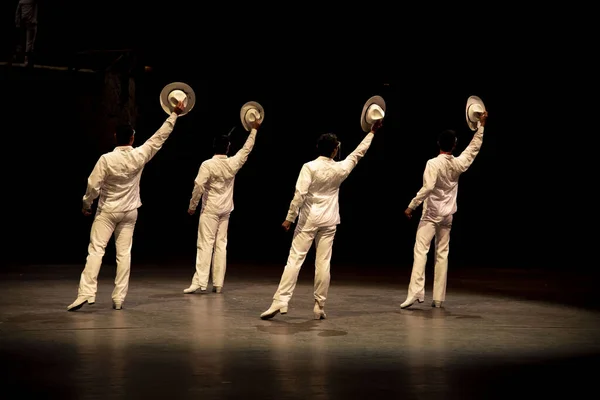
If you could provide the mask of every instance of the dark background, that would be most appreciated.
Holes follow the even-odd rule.
[[[565,171],[574,155],[562,145],[564,104],[579,77],[562,68],[561,41],[553,38],[561,29],[543,31],[522,21],[503,22],[511,28],[493,32],[491,26],[476,23],[449,25],[434,33],[421,26],[378,29],[379,20],[365,20],[349,34],[338,32],[327,21],[304,23],[304,29],[317,37],[296,36],[254,22],[251,17],[213,26],[207,13],[200,23],[176,8],[139,8],[121,5],[117,13],[111,2],[95,8],[69,2],[45,2],[40,9],[37,48],[39,63],[61,65],[73,52],[89,49],[136,49],[142,64],[153,66],[153,71],[137,76],[137,146],[157,130],[166,117],[157,100],[162,87],[173,81],[184,81],[194,88],[198,100],[192,113],[180,119],[170,139],[146,168],[141,183],[142,202],[133,247],[133,262],[167,265],[194,263],[198,216],[190,217],[186,212],[199,164],[212,155],[212,136],[227,132],[235,124],[233,151],[239,149],[247,136],[239,121],[239,107],[251,99],[264,105],[266,118],[249,159],[235,180],[235,207],[229,227],[229,261],[284,265],[293,235],[280,231],[301,165],[315,157],[315,142],[320,133],[335,132],[342,141],[342,155],[348,155],[364,137],[358,121],[363,104],[371,95],[381,94],[387,102],[387,118],[367,154],[340,189],[341,222],[335,242],[333,262],[388,265],[393,268],[410,266],[420,208],[411,222],[402,213],[420,187],[425,162],[437,154],[436,137],[442,129],[454,129],[459,133],[457,156],[473,137],[464,120],[465,101],[472,94],[482,97],[490,113],[482,150],[470,169],[461,178],[451,242],[450,267],[572,268],[578,255],[570,254],[572,233],[557,212],[574,184]],[[13,106],[3,108],[4,154],[3,209],[5,209],[2,261],[13,264],[46,263],[84,263],[92,220],[79,212],[87,178],[100,154],[112,150],[110,129],[97,130],[104,80],[99,74],[15,70],[1,73],[4,100]],[[15,6],[4,2],[1,37],[10,38]],[[463,29],[473,33],[470,40],[445,34]],[[114,262],[113,242],[107,249],[106,262]],[[7,39],[1,47],[7,55],[13,46]],[[279,19],[272,22],[281,28],[287,21]]]

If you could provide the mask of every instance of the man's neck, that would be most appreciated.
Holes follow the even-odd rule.
[[[452,151],[447,152],[445,151],[440,151],[440,153],[438,154],[452,155]]]

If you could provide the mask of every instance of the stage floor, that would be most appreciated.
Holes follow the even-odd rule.
[[[38,398],[85,399],[187,398],[310,399],[400,398],[405,399],[489,399],[522,396],[584,396],[595,392],[600,353],[600,314],[591,279],[536,271],[466,269],[450,270],[446,308],[431,309],[431,276],[429,270],[426,302],[401,311],[398,305],[404,300],[410,271],[335,266],[326,309],[328,320],[312,321],[312,265],[306,264],[287,315],[263,322],[258,315],[269,307],[282,268],[230,264],[223,293],[185,295],[181,291],[189,285],[193,266],[133,266],[128,297],[121,312],[111,309],[113,265],[103,266],[96,303],[70,313],[65,308],[75,299],[81,266],[34,266],[4,269],[0,274],[0,358],[2,362],[2,398]]]

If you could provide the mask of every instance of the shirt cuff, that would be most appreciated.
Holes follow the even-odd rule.
[[[292,213],[288,213],[286,217],[286,221],[288,221],[292,223],[296,220],[296,215],[295,217]]]

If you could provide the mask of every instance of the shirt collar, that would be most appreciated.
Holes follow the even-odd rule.
[[[215,155],[214,154],[213,159],[226,159],[229,157],[226,155]]]
[[[329,161],[333,161],[333,159],[329,157],[321,156],[320,156],[316,159],[318,160]]]
[[[118,146],[112,151],[130,151],[134,148],[132,146],[128,145],[124,146]]]

